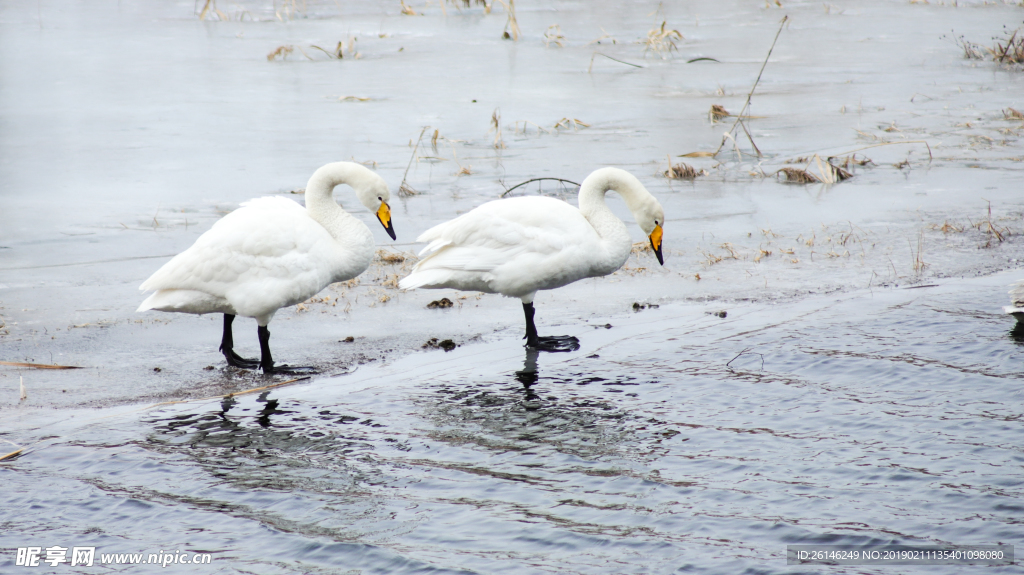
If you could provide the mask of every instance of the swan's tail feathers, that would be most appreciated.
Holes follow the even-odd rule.
[[[401,290],[410,290],[422,287],[430,288],[437,284],[443,284],[446,279],[450,275],[449,271],[440,269],[416,271],[399,281],[399,286]]]
[[[142,312],[150,310],[170,312],[176,312],[200,314],[209,313],[228,313],[235,314],[230,305],[222,298],[195,290],[175,289],[157,290],[145,299],[135,311]]]
[[[1018,322],[1024,323],[1024,308],[1018,307],[1009,306],[1005,306],[1003,309],[1005,313],[1013,315]]]
[[[423,237],[427,235],[423,233],[417,241],[429,241],[428,245],[421,250],[418,255],[421,257],[426,254],[436,252],[443,248],[452,244],[451,239],[441,238],[431,240]]]
[[[1015,307],[1024,307],[1024,280],[1014,283],[1012,289],[1008,292],[1011,297],[1011,301]]]

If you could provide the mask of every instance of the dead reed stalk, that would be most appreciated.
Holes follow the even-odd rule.
[[[407,184],[407,175],[412,163],[415,160],[419,145],[423,135],[430,126],[424,126],[417,140],[403,177],[403,178],[398,190],[398,195],[401,197],[408,197],[420,194],[420,193]]]
[[[31,368],[36,369],[54,369],[58,370],[75,369],[83,369],[79,366],[68,366],[53,364],[43,364],[16,362],[0,361],[0,365],[15,367]]]
[[[521,34],[516,17],[515,10],[514,0],[497,0],[505,9],[508,17],[502,37],[505,39],[510,39],[516,42]]]
[[[493,130],[495,134],[494,140],[492,145],[496,150],[505,149],[506,147],[502,137],[500,119],[500,110],[496,108],[493,112],[490,125],[489,132]]]
[[[778,38],[788,19],[788,14],[781,20],[779,29],[768,52],[757,77],[745,101],[744,105],[741,109],[732,127],[728,130],[727,134],[731,135],[737,125],[742,125],[741,121],[743,114],[747,112],[753,94],[761,78]],[[743,127],[744,131],[747,135],[759,158],[763,156],[744,125]],[[726,139],[724,136],[718,149],[716,150],[715,155],[719,153],[725,145]]]

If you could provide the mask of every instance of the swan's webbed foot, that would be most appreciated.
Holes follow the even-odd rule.
[[[286,364],[281,364],[277,365],[271,365],[269,368],[262,366],[264,374],[287,375],[305,376],[319,373],[315,367],[309,366],[290,366]]]
[[[573,336],[538,336],[534,338],[527,338],[527,342],[526,347],[540,351],[553,352],[569,352],[578,350],[580,347],[579,340]]]
[[[286,364],[275,365],[269,347],[269,338],[270,334],[267,326],[258,326],[258,335],[261,347],[261,358],[259,365],[264,374],[296,375],[301,376],[315,374],[319,372],[313,367],[309,366],[290,366]]]
[[[526,303],[524,301],[523,305],[526,323],[526,348],[540,351],[555,352],[568,352],[578,350],[580,346],[577,338],[572,336],[538,336],[534,320],[535,310],[532,302]]]
[[[259,360],[244,358],[238,355],[231,349],[224,350],[222,347],[221,351],[222,351],[229,366],[244,369],[254,369],[259,368],[260,364]]]
[[[223,354],[229,366],[245,369],[255,369],[260,366],[260,361],[257,360],[244,358],[236,354],[233,350],[232,324],[235,316],[231,314],[224,314],[222,341],[219,349]]]

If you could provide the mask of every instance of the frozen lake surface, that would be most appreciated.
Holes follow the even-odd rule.
[[[816,2],[518,2],[519,40],[501,39],[510,26],[505,8],[414,2],[352,2],[220,2],[200,20],[203,2],[52,2],[6,1],[0,17],[0,361],[81,366],[79,370],[0,369],[0,454],[22,447],[21,456],[0,463],[0,547],[5,571],[18,546],[95,545],[102,552],[210,551],[215,561],[201,572],[315,573],[512,572],[521,573],[786,573],[785,545],[807,543],[1021,544],[1024,339],[1001,311],[1009,284],[1024,277],[1024,123],[1005,111],[1024,110],[1024,69],[964,58],[954,36],[982,44],[1024,22],[1021,3],[867,1],[848,6]],[[139,283],[243,200],[273,193],[293,198],[315,168],[337,159],[365,162],[397,189],[404,177],[418,193],[392,202],[397,243],[372,223],[377,245],[391,254],[349,285],[335,284],[301,307],[282,310],[271,325],[276,360],[319,366],[322,376],[226,400],[217,396],[285,381],[225,367],[218,350],[220,318],[136,312]],[[617,274],[538,294],[540,332],[576,334],[583,348],[572,354],[525,355],[518,301],[443,290],[400,293],[393,282],[412,268],[417,234],[534,177],[581,179],[604,164],[632,171],[665,206],[665,267],[640,252]],[[813,155],[872,160],[839,184],[791,184],[775,174],[785,166],[820,173]],[[738,114],[778,32],[777,43],[752,98],[746,125],[716,158],[680,155],[715,151],[735,118],[711,122],[712,104]],[[243,356],[257,353],[254,321],[235,322],[235,342]],[[691,181],[664,178],[670,156],[707,173]],[[548,182],[516,189],[575,200],[573,190]],[[890,572],[876,567],[800,568],[800,572]],[[610,201],[640,243],[644,237],[618,199]],[[451,353],[421,348],[432,337],[461,345]],[[646,45],[660,23],[680,33]],[[901,572],[958,572],[957,568],[900,567]],[[443,296],[456,303],[450,310],[425,308]],[[337,190],[346,210],[358,205],[348,190]]]

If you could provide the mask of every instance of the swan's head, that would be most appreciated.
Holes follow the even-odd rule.
[[[390,209],[389,205],[390,195],[386,182],[380,176],[375,173],[371,172],[374,177],[368,186],[362,190],[356,189],[361,203],[376,214],[378,219],[389,235],[393,240],[397,239],[392,223]]]
[[[323,166],[314,172],[306,187],[306,199],[307,209],[311,209],[315,205],[334,205],[338,209],[332,198],[333,187],[345,183],[354,190],[360,202],[374,213],[392,239],[397,239],[391,221],[391,215],[388,203],[390,196],[386,182],[379,175],[362,165],[354,162],[335,162]]]
[[[649,194],[633,212],[638,224],[650,240],[651,246],[660,264],[664,265],[662,246],[663,227],[665,220],[664,212],[659,202]]]
[[[354,189],[360,202],[375,214],[386,231],[393,240],[397,238],[392,223],[389,204],[390,196],[387,184],[381,176],[359,164],[353,164],[352,173],[348,180],[349,185]]]
[[[614,191],[622,197],[633,214],[636,221],[649,239],[653,250],[660,264],[664,265],[662,246],[663,227],[665,220],[664,211],[660,203],[648,191],[636,177],[624,170],[612,167],[606,167],[595,171],[583,181],[582,186],[594,185],[601,189]]]

